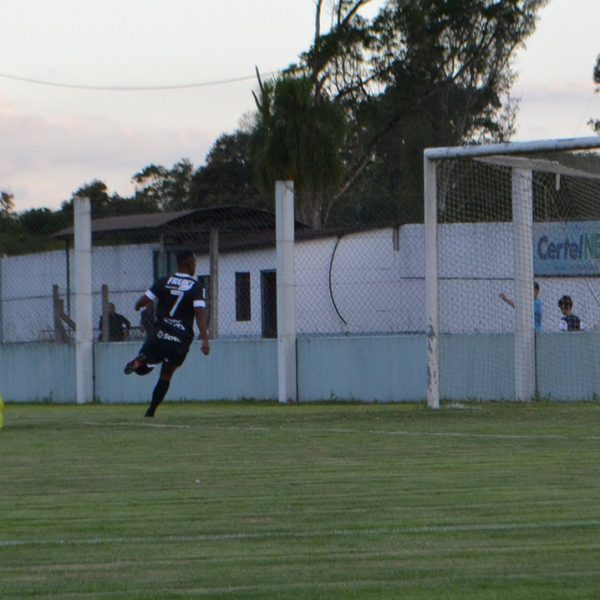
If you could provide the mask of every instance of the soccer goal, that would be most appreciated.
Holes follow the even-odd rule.
[[[438,409],[441,399],[529,400],[537,396],[569,400],[595,398],[600,391],[600,368],[595,364],[600,348],[600,218],[600,137],[426,149],[424,160],[426,329],[427,341],[427,405]],[[570,308],[558,306],[564,296],[571,298]]]

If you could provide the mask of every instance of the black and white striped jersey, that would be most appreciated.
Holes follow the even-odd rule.
[[[564,315],[561,319],[559,325],[561,331],[579,331],[584,329],[583,323],[581,322],[580,318],[575,315],[571,314],[569,315]]]
[[[174,273],[173,275],[159,279],[146,291],[145,295],[156,304],[156,314],[157,326],[161,329],[171,332],[183,340],[192,342],[194,335],[195,309],[200,308],[205,308],[204,290],[199,282],[191,275],[180,273]]]

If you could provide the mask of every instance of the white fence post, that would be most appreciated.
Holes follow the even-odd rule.
[[[89,198],[81,198],[75,197],[74,202],[75,271],[76,363],[76,399],[79,404],[88,403],[93,401],[94,388],[93,383],[93,334],[92,311],[92,274],[91,251],[91,211]]]
[[[437,203],[436,180],[436,167],[434,161],[424,157],[424,193],[425,251],[426,310],[427,373],[427,403],[430,408],[438,409],[440,405],[439,384],[439,345],[438,274],[437,231]]]
[[[297,401],[296,340],[296,301],[295,297],[294,230],[295,219],[294,202],[294,187],[292,181],[277,181],[276,186],[276,253],[277,275],[277,319],[278,341],[278,398],[280,403],[292,402]]]
[[[513,223],[515,328],[514,335],[515,393],[516,400],[525,401],[533,399],[535,392],[535,338],[533,304],[534,298],[533,283],[534,279],[533,266],[533,211],[532,207],[533,187],[532,171],[514,168],[512,172],[512,201]]]

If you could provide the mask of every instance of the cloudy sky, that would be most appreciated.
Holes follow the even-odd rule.
[[[36,206],[57,207],[79,187],[97,178],[105,182],[111,192],[130,195],[132,175],[152,162],[170,167],[184,156],[199,166],[218,134],[236,129],[244,115],[253,109],[254,67],[266,73],[285,67],[310,45],[313,28],[314,9],[313,0],[56,0],[21,0],[0,3],[0,189],[14,193],[17,211]],[[600,0],[552,0],[541,13],[537,31],[517,57],[519,79],[513,91],[521,100],[518,140],[592,135],[587,122],[593,116],[600,118],[600,94],[594,94],[592,70],[600,48]],[[91,87],[157,87],[201,83],[206,85],[173,90],[108,91],[80,88]],[[372,0],[367,16],[381,4],[381,0]],[[43,85],[32,81],[67,84],[71,87]]]

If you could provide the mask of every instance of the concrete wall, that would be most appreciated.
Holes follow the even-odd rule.
[[[423,333],[425,328],[424,235],[423,225],[407,225],[398,229],[386,228],[298,242],[296,246],[297,330],[300,335],[391,334]],[[509,223],[442,224],[439,229],[440,331],[444,333],[511,333],[514,328],[514,310],[499,299],[501,291],[513,296],[512,276],[513,270],[512,229]],[[1,339],[5,342],[37,341],[49,338],[52,332],[52,284],[59,284],[64,295],[66,287],[66,255],[58,251],[24,256],[0,258]],[[222,254],[220,258],[219,303],[219,333],[222,338],[260,337],[262,333],[261,272],[275,270],[275,249]],[[152,283],[154,244],[132,246],[95,247],[93,251],[93,321],[97,325],[101,308],[101,284],[107,283],[118,310],[137,325],[140,317],[133,309],[134,300]],[[573,276],[548,275],[539,278],[544,309],[543,327],[545,331],[557,331],[560,317],[557,301],[564,293],[575,299],[575,313],[592,329],[600,326],[600,265],[597,273],[573,271]],[[238,271],[251,273],[251,317],[250,321],[236,322],[235,309],[235,275]],[[197,275],[207,275],[209,271],[207,256],[199,256]]]
[[[352,400],[385,402],[422,401],[426,393],[426,348],[424,335],[302,337],[298,339],[298,384],[300,401],[335,400]],[[216,340],[208,357],[202,356],[197,341],[193,344],[185,364],[175,377],[168,395],[168,400],[237,400],[246,398],[277,400],[277,340]],[[509,400],[513,398],[514,366],[511,334],[456,335],[441,337],[441,398],[453,400]],[[27,402],[34,401],[75,402],[75,367],[74,346],[53,344],[9,344],[0,346],[0,391],[8,402]],[[537,383],[540,396],[556,400],[593,400],[600,389],[600,334],[584,333],[542,333],[537,336]],[[157,378],[156,372],[144,377],[123,375],[123,366],[139,350],[139,343],[118,342],[106,344],[95,343],[95,392],[97,399],[104,403],[148,403]]]
[[[75,346],[64,344],[33,343],[31,344],[20,344],[0,345],[0,392],[8,402],[41,402],[72,403],[76,401],[75,377]]]

